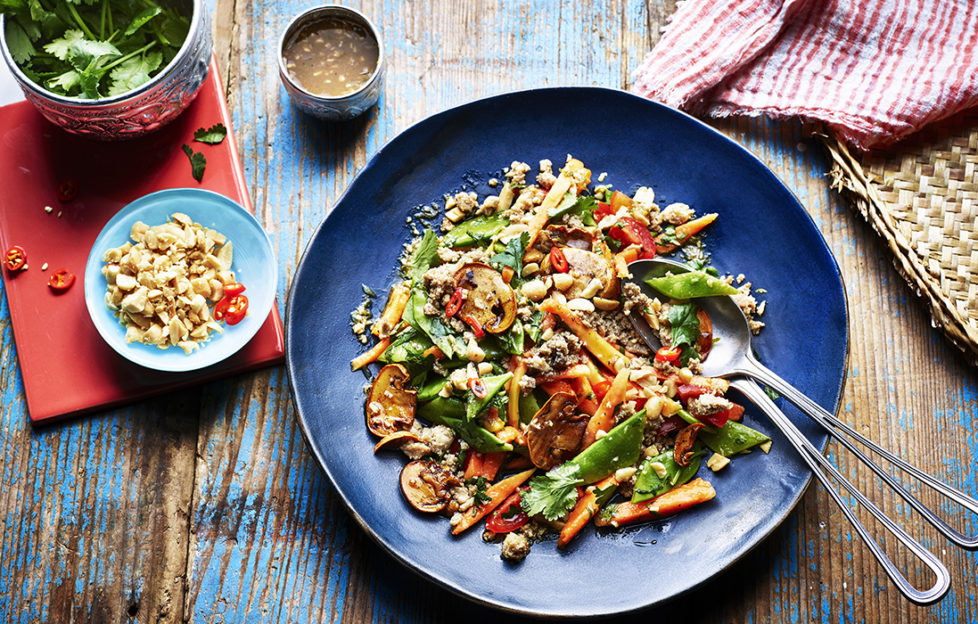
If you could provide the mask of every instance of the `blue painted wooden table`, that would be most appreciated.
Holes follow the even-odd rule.
[[[0,620],[7,622],[429,622],[479,620],[497,615],[426,583],[390,559],[354,524],[306,448],[297,426],[283,368],[264,370],[48,428],[34,430],[28,425],[6,301],[0,310],[0,358],[2,405],[0,503],[5,527],[0,542]],[[216,47],[252,199],[279,255],[281,303],[305,243],[360,167],[391,137],[417,120],[467,100],[521,88],[566,84],[628,87],[629,75],[657,39],[673,1],[590,1],[372,0],[359,5],[380,27],[389,49],[388,85],[379,106],[362,118],[345,124],[325,124],[295,113],[277,79],[275,46],[287,20],[312,2],[212,0]],[[903,284],[871,229],[829,189],[826,158],[800,125],[740,119],[715,125],[756,153],[794,190],[825,236],[842,267],[849,299],[851,352],[841,415],[863,432],[974,495],[978,494],[978,385],[975,373],[930,325],[925,310]],[[944,602],[926,609],[909,605],[895,591],[822,490],[813,486],[785,524],[746,558],[689,597],[647,613],[649,618],[703,622],[978,622],[976,557],[952,547],[889,495],[874,497],[948,564],[955,584]],[[879,483],[832,445],[828,453],[857,483],[872,491]],[[921,496],[973,532],[977,524],[924,491]]]

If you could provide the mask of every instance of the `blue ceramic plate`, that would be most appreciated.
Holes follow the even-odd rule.
[[[277,266],[269,239],[256,218],[235,202],[222,195],[201,189],[183,188],[160,191],[144,196],[127,205],[108,222],[95,241],[86,264],[85,277],[85,295],[87,308],[94,324],[102,337],[116,352],[133,362],[148,368],[170,372],[196,370],[215,364],[236,353],[255,335],[268,316],[274,301],[277,278]],[[105,251],[131,240],[129,236],[132,225],[139,220],[151,226],[166,223],[173,212],[182,212],[205,227],[210,227],[225,235],[233,245],[232,269],[237,280],[246,286],[250,306],[246,316],[238,325],[224,327],[224,334],[212,333],[210,339],[189,355],[176,346],[163,350],[154,346],[125,342],[125,329],[105,305],[106,281],[101,271]]]
[[[479,527],[452,538],[445,518],[414,513],[399,494],[398,475],[406,460],[398,453],[372,454],[374,440],[364,425],[364,375],[350,372],[350,360],[364,350],[349,332],[350,311],[362,301],[361,283],[380,293],[376,307],[384,304],[403,243],[411,238],[404,218],[449,192],[467,188],[483,196],[493,191],[485,183],[516,159],[535,165],[543,157],[559,165],[570,152],[616,188],[631,192],[640,185],[652,185],[660,205],[683,200],[700,213],[720,213],[708,236],[708,250],[720,271],[746,274],[756,287],[767,289],[766,328],[754,343],[762,361],[832,412],[836,408],[843,382],[847,349],[847,317],[843,286],[837,264],[809,216],[789,190],[761,162],[737,144],[687,115],[621,91],[596,88],[554,88],[507,94],[467,104],[433,116],[408,129],[385,146],[360,173],[310,241],[292,284],[287,313],[287,362],[295,403],[310,447],[359,523],[393,556],[422,575],[470,599],[512,611],[554,617],[604,615],[631,611],[675,597],[716,575],[748,552],[787,517],[811,478],[788,444],[756,410],[748,409],[745,422],[770,434],[776,441],[770,455],[758,452],[735,459],[725,471],[707,476],[718,492],[715,501],[663,522],[611,533],[587,529],[563,552],[551,541],[535,544],[527,560],[515,565],[501,560],[498,545],[484,544]],[[826,438],[790,405],[784,411],[821,447]]]

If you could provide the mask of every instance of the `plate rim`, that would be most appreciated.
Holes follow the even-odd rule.
[[[286,373],[292,402],[304,441],[352,517],[371,539],[400,564],[425,580],[429,580],[458,596],[478,604],[512,614],[555,620],[618,616],[639,612],[673,601],[710,582],[744,559],[772,535],[794,511],[812,483],[813,475],[808,471],[804,482],[780,516],[752,545],[741,552],[720,569],[703,577],[685,589],[658,601],[627,607],[616,611],[594,612],[579,615],[548,612],[524,608],[493,600],[463,588],[451,580],[406,562],[395,550],[379,537],[352,505],[345,492],[339,487],[319,448],[312,439],[295,386],[295,365],[288,347],[292,338],[291,316],[298,276],[304,267],[312,244],[330,223],[330,219],[359,179],[404,136],[419,127],[491,101],[531,94],[551,92],[604,92],[636,100],[666,113],[679,116],[734,147],[739,153],[755,163],[769,180],[790,195],[825,247],[841,289],[845,330],[844,350],[839,381],[832,391],[836,396],[833,414],[841,410],[843,394],[848,377],[850,351],[849,310],[848,291],[838,261],[814,220],[792,189],[773,172],[770,167],[743,145],[702,121],[680,110],[617,88],[601,86],[565,85],[508,91],[472,100],[438,111],[411,124],[386,142],[353,177],[308,239],[296,267],[286,300],[285,315]],[[828,435],[814,444],[823,453],[828,440]]]
[[[171,373],[183,373],[201,370],[224,361],[236,354],[254,338],[270,313],[275,300],[276,287],[271,288],[271,296],[259,306],[249,310],[249,316],[253,313],[261,322],[252,322],[237,335],[242,337],[237,347],[227,353],[207,357],[208,351],[202,347],[196,352],[201,355],[195,359],[193,354],[187,356],[186,360],[178,360],[172,365],[152,358],[132,357],[139,353],[134,350],[124,350],[125,345],[109,340],[96,317],[103,311],[95,308],[105,297],[94,290],[90,292],[89,286],[95,288],[98,277],[89,278],[90,271],[100,272],[101,258],[98,253],[111,229],[140,211],[151,208],[167,195],[187,193],[200,196],[213,206],[215,202],[245,218],[260,236],[265,255],[272,260],[269,264],[272,275],[271,284],[277,284],[278,268],[270,238],[256,217],[236,201],[220,193],[206,189],[190,187],[175,187],[147,193],[128,203],[111,217],[100,231],[92,245],[86,264],[84,279],[85,301],[89,319],[103,342],[127,361],[147,369]]]

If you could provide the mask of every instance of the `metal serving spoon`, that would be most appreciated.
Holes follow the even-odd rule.
[[[978,537],[965,535],[951,527],[909,492],[887,471],[876,464],[848,438],[856,440],[945,496],[978,514],[978,501],[917,468],[858,433],[757,361],[752,355],[750,330],[744,314],[729,296],[700,298],[696,301],[706,310],[713,324],[714,334],[718,338],[704,364],[704,375],[716,377],[751,377],[769,386],[796,405],[853,453],[940,532],[953,542],[967,549],[978,549]],[[856,528],[891,579],[908,598],[918,604],[927,604],[936,601],[946,593],[951,579],[944,565],[886,516],[838,472],[772,402],[758,384],[749,379],[735,379],[731,383],[760,408],[785,435]],[[911,585],[872,539],[819,467],[825,469],[902,543],[919,557],[937,575],[937,581],[931,589],[922,592]],[[636,261],[628,265],[633,281],[647,296],[658,296],[657,292],[645,283],[645,279],[691,270],[678,262],[657,259]],[[647,343],[654,347],[660,344],[658,337],[641,316],[632,314],[630,318],[634,327]]]

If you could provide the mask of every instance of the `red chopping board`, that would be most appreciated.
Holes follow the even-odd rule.
[[[216,64],[212,62],[208,77],[195,100],[182,115],[161,130],[143,138],[121,142],[99,142],[66,133],[45,120],[27,101],[0,107],[0,251],[19,244],[27,251],[29,269],[12,274],[3,270],[4,284],[31,423],[38,424],[111,407],[229,375],[284,361],[283,326],[276,305],[255,337],[238,353],[224,361],[199,371],[176,373],[155,371],[133,364],[113,351],[98,335],[85,306],[83,276],[89,250],[106,222],[127,204],[148,193],[168,188],[199,187],[223,194],[253,212],[238,156]],[[215,146],[192,141],[194,130],[221,122],[228,128],[227,139]],[[79,277],[68,292],[58,296],[46,285],[51,272],[64,266]],[[190,161],[180,147],[185,143],[204,154],[208,162],[201,184],[192,179]],[[62,204],[58,198],[58,184],[66,179],[78,180],[79,190],[76,199]]]

